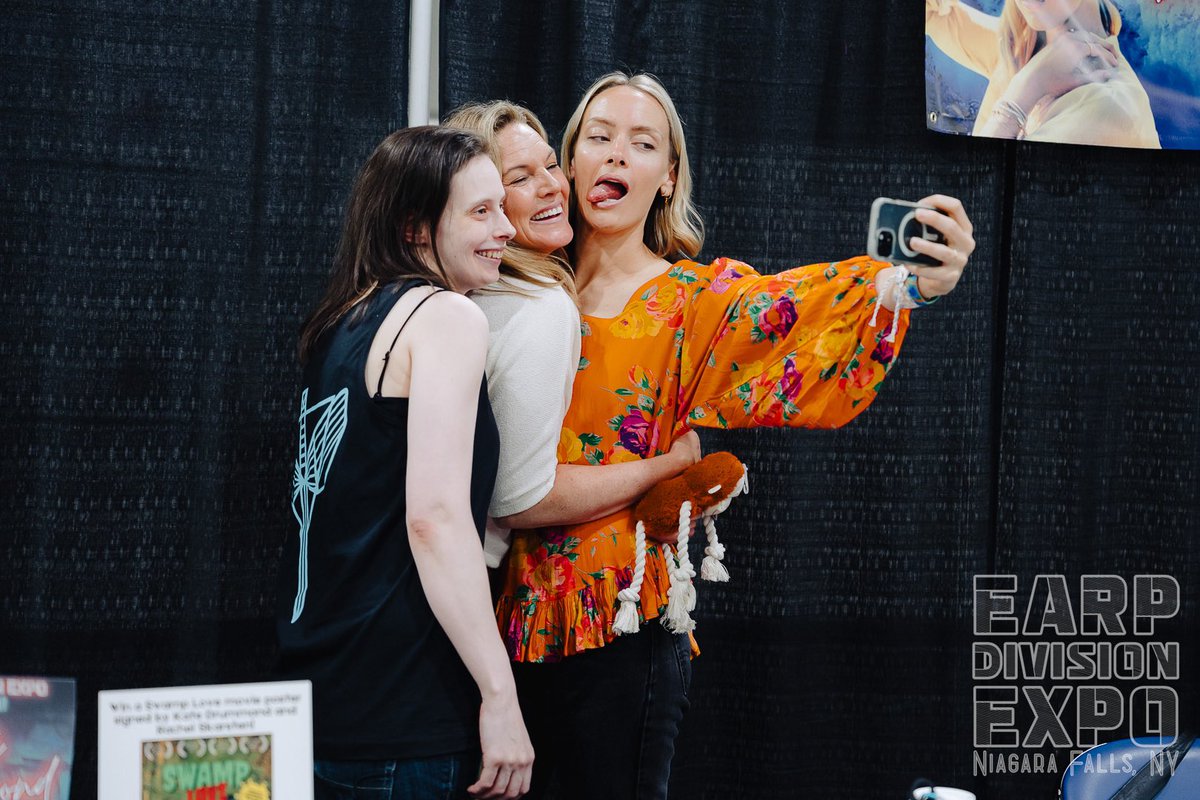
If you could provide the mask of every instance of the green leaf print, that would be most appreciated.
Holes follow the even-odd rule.
[[[624,418],[622,415],[617,415],[609,419],[607,423],[610,429],[614,431],[619,431],[622,422]]]
[[[819,380],[826,381],[832,378],[836,373],[839,363],[835,362],[819,373]]]
[[[692,284],[698,280],[698,276],[692,271],[677,266],[671,268],[666,275],[671,278],[682,281],[688,284]]]
[[[585,460],[589,463],[597,466],[601,465],[603,459],[603,455],[599,449],[588,451],[585,456]]]
[[[582,371],[586,369],[590,365],[590,361],[583,357],[581,357],[576,371]]]
[[[599,435],[592,433],[584,433],[579,435],[579,439],[583,444],[595,447],[601,444],[602,439]]]
[[[634,395],[634,392],[631,390],[623,387],[613,390],[615,394],[621,397],[630,397]]]
[[[644,395],[639,395],[638,400],[638,408],[648,413],[653,413],[654,409],[654,402],[652,398]]]

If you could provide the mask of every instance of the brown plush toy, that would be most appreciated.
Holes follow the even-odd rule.
[[[670,568],[670,582],[668,608],[661,623],[676,634],[691,631],[695,624],[689,613],[695,608],[694,570],[688,555],[688,544],[695,518],[703,519],[708,541],[701,569],[701,579],[722,582],[729,580],[728,572],[721,563],[725,550],[717,539],[715,517],[728,507],[733,497],[748,492],[748,471],[736,457],[726,451],[707,455],[676,477],[655,486],[634,508],[634,518],[638,520],[635,535],[636,558],[631,584],[617,595],[621,604],[613,625],[615,634],[635,633],[639,628],[638,605],[645,567],[646,536],[661,543]]]

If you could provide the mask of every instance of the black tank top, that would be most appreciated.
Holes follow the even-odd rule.
[[[419,282],[410,281],[377,290],[359,314],[349,314],[319,340],[304,372],[298,419],[299,454],[292,475],[292,508],[298,530],[288,537],[281,566],[277,620],[281,677],[313,682],[314,754],[319,759],[343,760],[421,758],[478,748],[479,696],[474,682],[429,609],[413,559],[406,529],[407,398],[385,398],[366,390],[364,374],[370,346],[382,322],[402,295]],[[499,440],[484,381],[481,377],[471,482],[471,510],[481,538],[497,468]]]

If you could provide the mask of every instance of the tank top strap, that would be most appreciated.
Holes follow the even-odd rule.
[[[434,287],[434,291],[429,293],[417,303],[401,325],[388,349],[384,355],[384,363],[379,376],[376,392],[373,397],[377,398],[382,397],[382,386],[391,354],[402,332],[418,309],[428,300],[438,293],[445,290],[439,287]]]

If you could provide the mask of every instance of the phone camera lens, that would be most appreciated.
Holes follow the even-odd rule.
[[[879,257],[886,259],[892,255],[893,251],[894,238],[892,232],[888,230],[880,230],[877,235],[877,249]]]

